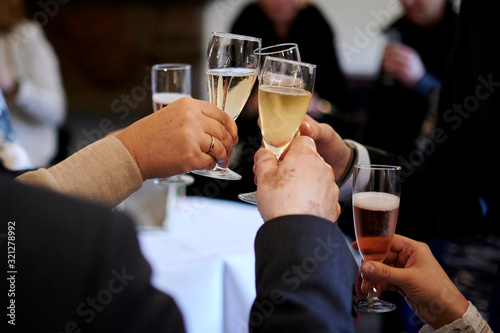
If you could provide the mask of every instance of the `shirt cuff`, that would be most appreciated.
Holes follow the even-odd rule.
[[[443,326],[436,330],[433,329],[431,325],[427,325],[423,326],[419,333],[427,333],[434,332],[438,333],[453,332],[481,332],[487,333],[492,332],[492,330],[473,304],[469,302],[469,305],[466,311],[461,318],[456,320],[449,324]]]
[[[345,204],[351,205],[352,195],[352,185],[353,179],[352,171],[344,183],[339,190],[339,201]],[[365,146],[355,141],[347,139],[344,141],[355,146],[357,150],[358,154],[358,159],[357,164],[370,164],[370,158],[367,150]]]

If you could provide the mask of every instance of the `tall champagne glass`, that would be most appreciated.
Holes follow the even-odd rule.
[[[254,52],[260,56],[260,61],[259,74],[261,74],[266,57],[272,57],[293,60],[297,61],[301,61],[299,49],[297,44],[293,43],[281,43],[283,44],[278,44],[258,49]]]
[[[259,115],[264,147],[274,153],[278,161],[294,137],[299,134],[298,130],[307,111],[313,92],[316,73],[316,65],[280,58],[266,57],[259,80]],[[238,195],[241,200],[249,203],[256,204],[255,191]]]
[[[207,54],[206,81],[209,101],[228,114],[235,120],[239,115],[243,108],[251,92],[258,74],[259,62],[259,56],[253,52],[261,46],[261,39],[257,38],[226,33],[213,32],[211,35],[208,47]],[[239,180],[242,176],[227,168],[222,168],[217,165],[213,170],[194,170],[193,173],[213,178],[233,180]]]
[[[372,165],[356,165],[354,169],[352,203],[356,237],[358,246],[363,260],[383,261],[387,255],[391,246],[396,227],[399,209],[400,195],[400,167],[396,166]],[[357,301],[357,307],[360,311],[371,312],[388,312],[393,310],[397,307],[390,302],[384,301],[376,297],[376,289],[371,285],[372,291],[363,299]]]
[[[152,94],[153,108],[154,112],[158,111],[182,97],[191,96],[191,65],[187,64],[171,63],[164,64],[157,64],[152,67]],[[154,180],[154,183],[163,186],[184,186],[191,185],[194,181],[194,177],[184,174],[180,175],[176,175],[166,178],[159,178]]]
[[[272,57],[286,59],[290,60],[301,61],[299,49],[297,44],[293,43],[284,43],[261,48],[254,51],[259,54],[260,58],[259,77],[259,82],[262,80],[260,75],[264,66],[265,59],[268,57]],[[255,191],[252,192],[238,194],[238,198],[241,200],[248,203],[256,205],[256,193]]]

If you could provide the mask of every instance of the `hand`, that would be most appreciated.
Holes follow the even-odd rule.
[[[362,291],[369,292],[369,279],[374,280],[378,293],[387,290],[397,290],[404,296],[411,309],[425,322],[437,329],[462,317],[468,307],[468,302],[448,277],[435,258],[427,245],[399,235],[395,235],[390,251],[383,263],[371,261],[363,262],[361,269],[363,277]],[[353,242],[353,247],[358,250],[357,242]]]
[[[399,43],[392,43],[386,47],[382,61],[382,67],[384,71],[392,75],[404,85],[410,87],[414,85],[424,76],[426,71],[421,59],[417,51],[410,47]]]
[[[341,177],[348,166],[352,152],[352,150],[334,130],[331,126],[323,123],[319,123],[306,114],[303,122],[300,127],[300,131],[301,135],[309,136],[315,141],[316,145],[317,151],[332,168],[337,179]]]
[[[19,84],[15,81],[9,77],[8,78],[4,77],[0,77],[0,89],[2,92],[4,96],[7,101],[13,101],[17,95],[17,93],[19,88]]]
[[[257,204],[261,215],[265,222],[277,217],[286,215],[303,214],[318,216],[331,221],[336,221],[340,213],[340,207],[338,203],[338,188],[334,182],[334,175],[330,166],[326,164],[317,152],[313,139],[306,137],[301,136],[294,138],[283,160],[279,163],[274,154],[266,149],[262,148],[255,154],[254,163],[254,168],[257,187]]]
[[[201,101],[187,97],[178,100],[166,107],[138,121],[116,134],[131,154],[141,171],[143,180],[153,178],[165,177],[189,172],[196,169],[209,169],[215,167],[216,161],[221,166],[226,167],[229,163],[229,159],[232,154],[232,147],[237,141],[237,127],[233,119],[227,114],[209,102]],[[214,149],[208,153],[213,135],[214,139]]]

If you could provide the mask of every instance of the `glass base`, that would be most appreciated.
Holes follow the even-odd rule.
[[[216,168],[209,170],[193,170],[192,173],[199,175],[208,177],[212,178],[230,180],[238,180],[242,179],[242,176],[235,172],[227,168],[214,167]]]
[[[364,312],[384,313],[392,311],[396,309],[396,305],[392,303],[385,301],[381,300],[377,297],[367,297],[367,298],[356,301],[356,306],[357,310]]]
[[[238,198],[243,201],[252,204],[257,205],[256,198],[256,192],[250,192],[248,193],[242,193],[238,195]]]
[[[184,174],[180,174],[182,175],[177,175],[166,178],[160,178],[154,179],[154,183],[158,185],[166,187],[170,187],[187,186],[193,184],[195,180],[192,176]]]

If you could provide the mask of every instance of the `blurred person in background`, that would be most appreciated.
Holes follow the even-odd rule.
[[[416,149],[422,149],[421,145],[425,145],[426,136],[434,128],[436,115],[435,110],[445,66],[454,42],[457,28],[457,16],[450,0],[400,0],[405,15],[389,26],[387,33],[390,41],[383,54],[380,72],[373,89],[367,123],[363,133],[363,142],[389,151],[397,155],[404,154]]]
[[[422,152],[435,126],[437,101],[446,64],[453,46],[458,22],[450,0],[399,0],[404,12],[404,16],[391,24],[387,30],[389,42],[383,54],[380,72],[373,89],[367,123],[362,136],[362,143],[381,148],[394,154],[405,156],[413,151]],[[411,311],[403,306],[398,306],[397,311],[384,315],[384,332],[417,331],[414,327],[401,321],[404,317],[411,315]],[[400,299],[391,295],[391,301],[404,305]]]
[[[9,111],[5,102],[2,91],[0,88],[0,172],[7,171],[23,171],[32,168],[32,164],[26,151],[19,143],[17,137],[12,128],[9,115]]]
[[[0,0],[0,88],[3,92],[10,114],[12,125],[22,146],[26,149],[34,167],[47,167],[58,152],[58,128],[64,122],[66,114],[66,99],[61,77],[57,56],[46,38],[41,26],[36,22],[25,18],[25,9],[23,0]]]

